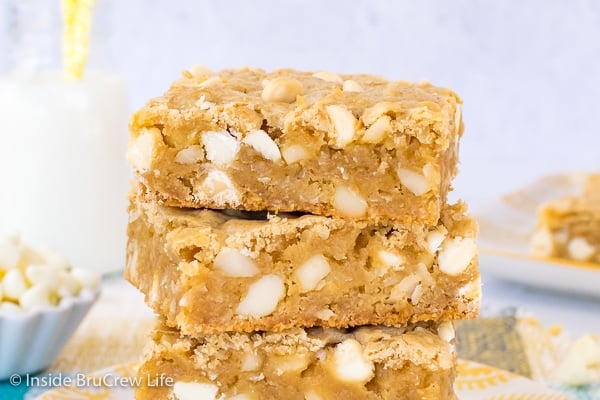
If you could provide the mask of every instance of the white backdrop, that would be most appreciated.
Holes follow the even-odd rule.
[[[462,163],[455,194],[477,204],[491,199],[544,173],[566,169],[600,168],[600,2],[592,0],[437,1],[299,0],[288,1],[198,0],[131,0],[114,2],[114,67],[124,76],[130,91],[132,107],[138,108],[150,97],[161,93],[184,67],[200,63],[214,69],[247,65],[270,69],[282,67],[349,72],[373,72],[391,79],[429,80],[435,84],[453,88],[463,98],[466,129],[461,151]]]

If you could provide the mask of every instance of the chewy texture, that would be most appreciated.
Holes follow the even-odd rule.
[[[138,372],[141,382],[156,382],[155,377],[167,377],[173,379],[169,384],[160,386],[143,385],[136,389],[136,400],[209,400],[224,399],[247,400],[304,400],[361,399],[446,400],[455,399],[453,384],[455,376],[455,346],[454,331],[450,322],[439,324],[425,324],[401,328],[367,327],[345,330],[327,328],[295,329],[279,333],[226,333],[194,337],[180,336],[178,332],[163,326],[157,328],[147,349],[145,360]]]
[[[586,262],[600,263],[600,175],[593,175],[588,178],[583,196],[575,197],[567,197],[545,204],[539,209],[537,226],[531,240],[531,250],[534,255],[545,257],[554,257]]]
[[[392,219],[407,223],[416,222],[436,224],[457,170],[458,144],[462,131],[460,99],[451,91],[424,83],[391,82],[372,75],[342,75],[281,70],[268,73],[259,69],[244,68],[213,73],[199,67],[186,72],[164,95],[152,100],[133,116],[128,159],[136,171],[141,197],[170,206],[198,208],[285,212],[299,211],[319,215],[371,220]]]
[[[260,213],[221,212],[210,210],[178,209],[134,200],[130,207],[126,277],[145,295],[146,301],[158,314],[166,316],[167,324],[189,335],[230,331],[280,330],[295,327],[321,326],[344,327],[368,324],[392,325],[425,320],[455,320],[475,317],[479,308],[479,276],[475,244],[476,224],[465,212],[465,206],[461,203],[445,208],[439,225],[430,227],[421,225],[409,229],[398,223],[373,223],[310,215],[296,216],[270,216],[256,220],[238,217],[263,217]]]

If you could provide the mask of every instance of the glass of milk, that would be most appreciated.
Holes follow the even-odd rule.
[[[74,266],[92,269],[101,273],[122,269],[124,265],[126,218],[126,199],[129,174],[125,159],[129,108],[123,81],[107,68],[107,8],[106,0],[98,0],[94,10],[90,48],[90,64],[81,80],[66,82],[62,66],[61,45],[61,0],[9,0],[0,4],[0,38],[0,54],[4,54],[0,63],[0,235],[18,233],[28,242],[50,247],[67,256]]]

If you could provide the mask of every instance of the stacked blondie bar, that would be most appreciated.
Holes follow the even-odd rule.
[[[168,375],[174,385],[142,385],[136,392],[137,399],[215,400],[292,399],[306,400],[349,399],[454,399],[455,347],[452,320],[473,318],[479,310],[480,287],[475,242],[476,226],[463,203],[447,204],[447,195],[456,172],[459,139],[462,133],[460,100],[453,92],[426,84],[391,82],[369,75],[343,75],[280,70],[270,73],[250,68],[212,72],[198,67],[188,71],[162,96],[152,100],[133,117],[128,158],[137,173],[130,206],[127,277],[145,296],[147,302],[160,316],[139,373],[142,377]]]

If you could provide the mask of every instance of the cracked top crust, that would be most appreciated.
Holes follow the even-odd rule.
[[[443,149],[451,143],[450,136],[462,133],[462,124],[459,116],[461,100],[453,91],[423,83],[418,84],[401,81],[387,81],[378,76],[362,74],[355,75],[303,72],[287,69],[266,72],[260,69],[248,68],[223,70],[215,74],[203,68],[194,68],[183,73],[183,77],[175,82],[165,94],[152,100],[134,115],[131,125],[133,133],[149,127],[160,127],[165,141],[170,146],[185,146],[198,140],[194,137],[198,132],[225,129],[237,132],[244,136],[250,132],[267,127],[271,135],[274,131],[287,132],[298,127],[311,126],[317,134],[323,135],[330,146],[339,147],[339,138],[329,136],[333,132],[332,109],[327,110],[327,106],[335,105],[349,109],[357,119],[356,134],[350,139],[355,140],[364,135],[365,128],[375,123],[380,116],[387,115],[395,117],[391,124],[397,127],[392,132],[404,132],[415,137],[420,143],[437,144]],[[282,95],[269,96],[268,90],[272,85],[281,86]]]

